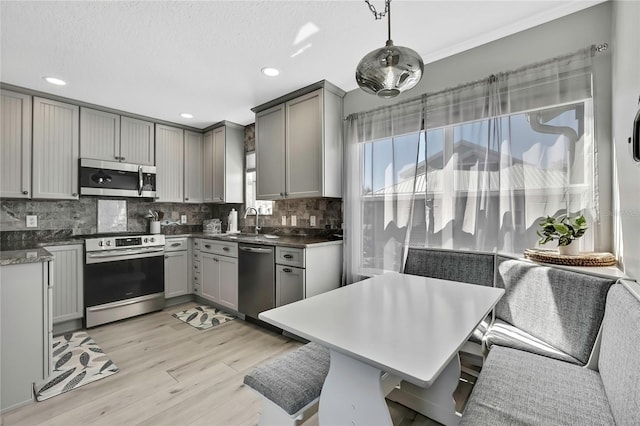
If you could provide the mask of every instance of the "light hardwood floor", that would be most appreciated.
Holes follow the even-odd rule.
[[[162,311],[91,329],[89,333],[119,368],[118,373],[42,402],[36,402],[6,413],[2,417],[3,425],[164,425],[257,425],[260,409],[260,400],[243,382],[244,375],[254,367],[298,347],[300,343],[241,320],[235,320],[202,332],[174,318],[171,314],[197,305],[188,303],[168,308]],[[438,424],[396,403],[388,402],[394,425],[434,425]],[[461,386],[457,392],[465,398],[470,391],[470,386]],[[303,426],[317,426],[317,414],[305,422]]]

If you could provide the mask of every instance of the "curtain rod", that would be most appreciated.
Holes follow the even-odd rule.
[[[496,79],[496,74],[494,73],[486,77],[476,80],[430,93],[425,93],[396,104],[382,106],[366,111],[350,114],[344,117],[344,121],[351,119],[360,114],[374,113],[381,110],[395,106],[404,105],[414,102],[421,101],[426,97],[435,96],[450,91],[462,89],[492,80]],[[593,44],[588,47],[571,53],[558,56],[542,61],[520,67],[514,70],[498,73],[499,74],[511,73],[516,72],[524,68],[545,65],[555,61],[564,59],[575,55],[578,53],[589,49],[592,57],[597,53],[605,52],[608,48],[608,43],[601,43],[599,44]]]

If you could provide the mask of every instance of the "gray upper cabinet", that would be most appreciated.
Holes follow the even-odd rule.
[[[184,202],[189,203],[201,203],[203,199],[203,135],[192,131],[184,131]]]
[[[0,166],[0,197],[7,198],[31,198],[31,151],[32,105],[31,96],[9,91],[1,90],[1,107],[0,112],[1,120],[0,127],[1,135]]]
[[[154,123],[123,116],[122,115],[120,133],[121,145],[120,153],[121,161],[129,163],[145,165],[155,165]]]
[[[155,142],[154,123],[102,111],[82,107],[81,111],[80,126],[80,153],[82,157],[108,161],[116,161],[146,165],[155,165]]]
[[[256,114],[256,124],[255,128],[256,134],[256,151],[257,177],[257,198],[271,200],[278,199],[284,197],[285,177],[285,105],[281,104]]]
[[[263,199],[327,197],[342,197],[342,98],[344,92],[328,84],[323,87],[298,96],[266,109],[255,108],[256,114],[257,188],[257,199]]]
[[[244,152],[243,127],[228,122],[224,126],[216,128],[204,134],[203,151],[203,201],[219,203],[244,203]]]
[[[162,125],[156,125],[156,201],[167,202],[183,202],[184,192],[184,186],[183,182],[184,176],[184,131],[178,128]]]
[[[33,198],[64,199],[78,199],[79,121],[79,110],[78,106],[36,97],[34,97],[33,102]]]
[[[120,116],[116,114],[100,111],[82,107],[80,113],[80,154],[82,158],[87,158],[111,161],[120,161]]]

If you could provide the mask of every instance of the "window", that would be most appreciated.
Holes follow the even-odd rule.
[[[245,210],[251,207],[256,208],[261,215],[273,215],[273,201],[256,200],[257,187],[256,184],[256,156],[255,152],[249,152],[246,156],[246,177],[245,200],[246,207]]]
[[[589,224],[596,221],[595,184],[595,163],[592,136],[592,104],[590,100],[451,125],[411,134],[381,139],[363,143],[361,151],[361,215],[362,225],[360,270],[365,275],[402,269],[401,251],[406,241],[411,245],[454,249],[522,253],[524,249],[536,246],[538,224],[546,215],[556,216],[567,212],[584,214]],[[581,239],[582,250],[593,250],[593,231]]]

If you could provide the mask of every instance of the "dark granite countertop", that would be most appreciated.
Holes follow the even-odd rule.
[[[46,250],[41,248],[32,248],[34,249],[10,250],[6,250],[0,251],[0,266],[4,266],[22,264],[41,262],[50,261],[54,260],[54,256]]]
[[[339,245],[343,243],[342,239],[325,236],[289,235],[281,235],[276,238],[267,238],[264,233],[257,236],[250,234],[221,234],[215,235],[203,233],[189,233],[191,234],[165,235],[166,239],[181,237],[201,238],[224,241],[244,243],[250,243],[264,245],[288,247],[300,248],[304,248],[312,246],[329,245]]]

